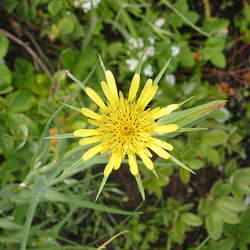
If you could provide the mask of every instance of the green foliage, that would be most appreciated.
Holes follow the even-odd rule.
[[[250,11],[248,1],[210,1],[164,0],[158,1],[106,0],[100,1],[76,0],[3,0],[0,4],[0,67],[0,194],[1,228],[0,249],[98,249],[105,241],[114,249],[157,249],[248,250],[250,242],[250,212],[249,205],[250,183],[249,148],[249,120],[250,116],[248,59]],[[97,203],[95,198],[101,183],[103,168],[108,160],[108,154],[98,156],[86,162],[79,160],[88,146],[78,146],[72,134],[75,129],[86,127],[87,119],[77,112],[82,106],[98,109],[81,90],[90,85],[101,95],[100,82],[104,79],[102,67],[97,65],[99,52],[107,69],[113,69],[119,89],[126,93],[133,74],[140,69],[143,84],[148,77],[156,78],[157,74],[171,56],[171,60],[160,81],[158,77],[159,93],[151,104],[162,107],[172,103],[180,103],[194,96],[176,112],[160,120],[162,124],[177,122],[183,129],[178,133],[160,137],[174,145],[172,154],[197,174],[195,175],[176,165],[174,161],[153,158],[159,179],[140,162],[141,182],[146,191],[140,190],[146,201],[141,203],[140,193],[136,191],[136,182],[129,178],[126,161],[111,177]],[[139,62],[145,48],[145,59],[142,67]],[[126,230],[130,232],[113,238],[116,234]]]

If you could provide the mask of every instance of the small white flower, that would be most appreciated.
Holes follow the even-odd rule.
[[[20,183],[19,186],[22,187],[26,187],[26,184],[24,183]]]
[[[126,62],[128,65],[128,67],[129,71],[134,72],[137,67],[138,63],[138,60],[134,58],[130,58],[132,59],[127,59]]]
[[[246,196],[244,202],[244,203],[247,207],[250,203],[250,196]]]
[[[165,23],[165,19],[164,18],[160,18],[158,19],[154,22],[154,25],[159,28],[161,28]]]
[[[172,74],[166,74],[168,75],[164,75],[166,76],[164,77],[166,82],[170,85],[172,86],[175,85],[176,81],[176,79],[174,75]]]
[[[81,7],[82,7],[83,10],[86,14],[90,9],[91,11],[92,6],[91,2],[84,2]]]
[[[150,65],[148,65],[144,68],[144,72],[143,70],[145,76],[152,77],[153,76],[153,72],[152,65],[148,64]]]
[[[99,4],[101,0],[92,0],[93,7],[96,8]]]
[[[228,120],[230,116],[230,112],[225,107],[221,107],[218,111],[222,113],[223,115],[223,117],[215,118],[216,121],[220,123],[223,123]]]
[[[176,56],[180,53],[180,48],[177,46],[173,45],[171,48],[171,55],[175,57]]]
[[[128,41],[129,43],[129,47],[130,49],[134,49],[143,48],[144,44],[143,40],[141,38],[137,39],[136,39],[132,37],[131,38],[130,37]]]
[[[146,56],[150,57],[154,56],[155,52],[155,47],[153,46],[148,46],[146,49]]]
[[[151,45],[153,45],[155,42],[155,37],[148,37],[148,40]]]
[[[191,94],[195,88],[196,86],[196,84],[195,83],[191,83],[183,87],[183,91],[186,96]]]

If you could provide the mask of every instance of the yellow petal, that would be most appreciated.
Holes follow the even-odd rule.
[[[101,85],[103,92],[108,100],[110,104],[114,104],[111,94],[111,93],[106,82],[104,80],[103,82],[102,80]]]
[[[154,144],[167,150],[171,151],[173,150],[173,146],[170,144],[164,141],[154,138],[153,139],[153,144]]]
[[[154,168],[153,162],[152,161],[145,153],[141,151],[140,153],[139,151],[139,155],[145,165],[148,169],[153,170]]]
[[[170,154],[166,151],[160,147],[153,145],[152,146],[151,144],[150,149],[156,153],[156,154],[162,158],[167,159],[171,158],[170,157]]]
[[[141,102],[144,97],[148,91],[152,86],[153,81],[151,80],[153,79],[148,79],[144,87],[138,100],[138,103]]]
[[[98,137],[90,137],[82,139],[79,141],[80,146],[81,145],[86,145],[97,142],[98,141],[100,141],[100,138]]]
[[[105,177],[109,176],[112,171],[114,167],[114,157],[112,154],[111,157],[108,163],[105,167],[104,172],[104,176],[107,176]]]
[[[139,174],[138,166],[136,160],[135,155],[131,154],[128,154],[128,159],[130,168],[130,172],[133,173],[131,174],[135,176]]]
[[[180,127],[176,124],[169,124],[165,125],[160,125],[154,128],[154,132],[159,133],[169,133],[176,132],[179,128]]]
[[[114,168],[115,170],[119,169],[120,166],[122,161],[122,156],[118,155],[116,155],[114,162]]]
[[[100,122],[96,120],[90,119],[87,120],[89,124],[91,124],[95,126],[99,126],[100,124]]]
[[[129,92],[128,101],[131,102],[135,99],[137,92],[139,88],[140,80],[140,75],[137,73],[136,73],[133,78],[131,83]]]
[[[95,129],[79,129],[73,132],[73,133],[75,137],[84,137],[88,136],[97,135],[99,134],[99,131]]]
[[[143,107],[143,108],[147,106],[147,105],[152,99],[156,93],[158,88],[158,85],[152,85],[152,81],[150,78],[146,83],[144,88],[142,92],[140,97],[139,98],[137,103],[142,107]]]
[[[101,118],[101,116],[90,109],[86,108],[81,108],[81,113],[88,117],[93,119],[96,120],[100,120]]]
[[[113,73],[109,70],[107,70],[106,72],[105,70],[105,75],[107,84],[109,89],[110,90],[112,99],[114,99],[116,102],[118,99],[118,95],[117,88],[115,80]]]
[[[101,108],[104,109],[106,109],[106,107],[100,96],[91,88],[90,87],[86,87],[85,90],[86,93],[89,97],[90,98]]]
[[[82,157],[83,160],[86,161],[90,159],[101,151],[103,150],[103,145],[101,144],[99,144],[95,146],[86,151]]]
[[[148,157],[152,157],[152,155],[150,151],[146,148],[145,147],[144,152]]]
[[[177,109],[178,109],[180,105],[178,104],[170,104],[172,105],[168,105],[168,106],[163,108],[158,111],[153,115],[154,117],[154,119],[158,119],[159,118],[167,115],[171,113]]]

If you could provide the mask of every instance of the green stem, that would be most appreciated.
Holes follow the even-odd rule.
[[[194,24],[187,18],[178,10],[171,4],[166,0],[163,0],[164,3],[173,11],[185,22],[191,27],[198,32],[207,37],[208,37],[212,36],[208,33],[204,31],[199,27]]]

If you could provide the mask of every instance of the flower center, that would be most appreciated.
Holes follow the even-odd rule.
[[[102,121],[100,124],[98,129],[101,131],[101,135],[103,142],[107,144],[111,151],[119,151],[124,153],[136,151],[141,150],[145,148],[152,133],[154,125],[154,120],[151,116],[149,111],[146,111],[139,107],[135,104],[131,104],[124,100],[115,107],[113,106],[109,106],[107,111],[102,115]]]

